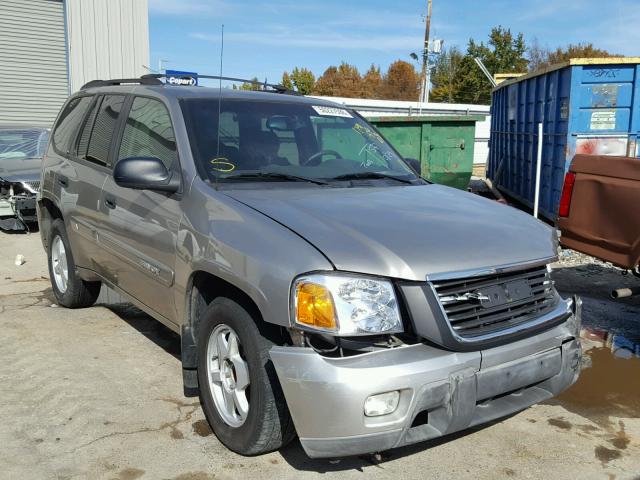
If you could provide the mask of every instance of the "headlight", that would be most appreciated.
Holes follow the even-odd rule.
[[[402,332],[403,329],[397,301],[392,284],[386,280],[355,276],[327,274],[313,274],[300,277],[294,281],[292,296],[294,321],[301,328],[332,333],[341,336],[352,336]]]

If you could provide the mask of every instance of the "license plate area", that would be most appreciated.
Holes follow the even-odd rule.
[[[476,375],[477,381],[477,392],[476,397],[478,401],[482,401],[538,383],[559,374],[562,366],[562,356],[560,347],[553,349],[510,362],[479,371]]]

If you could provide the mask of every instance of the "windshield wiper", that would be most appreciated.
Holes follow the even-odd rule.
[[[397,181],[402,183],[409,184],[413,185],[413,180],[403,178],[378,172],[356,172],[358,173],[353,173],[341,175],[331,178],[331,180],[347,180],[370,179],[389,179]]]
[[[255,172],[251,173],[241,173],[219,177],[224,180],[231,179],[236,180],[267,179],[271,179],[287,181],[307,182],[319,185],[328,185],[328,183],[324,181],[316,179],[300,176],[277,172]]]

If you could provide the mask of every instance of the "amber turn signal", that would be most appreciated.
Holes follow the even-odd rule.
[[[337,330],[338,328],[336,312],[332,296],[328,289],[325,286],[313,283],[301,282],[296,287],[296,321],[300,324],[326,330]]]

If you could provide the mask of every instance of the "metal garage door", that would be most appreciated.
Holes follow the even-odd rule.
[[[64,8],[62,0],[0,0],[0,69],[3,79],[0,89],[0,123],[9,124],[26,124],[46,126],[51,125],[69,92],[68,86],[65,35]]]

